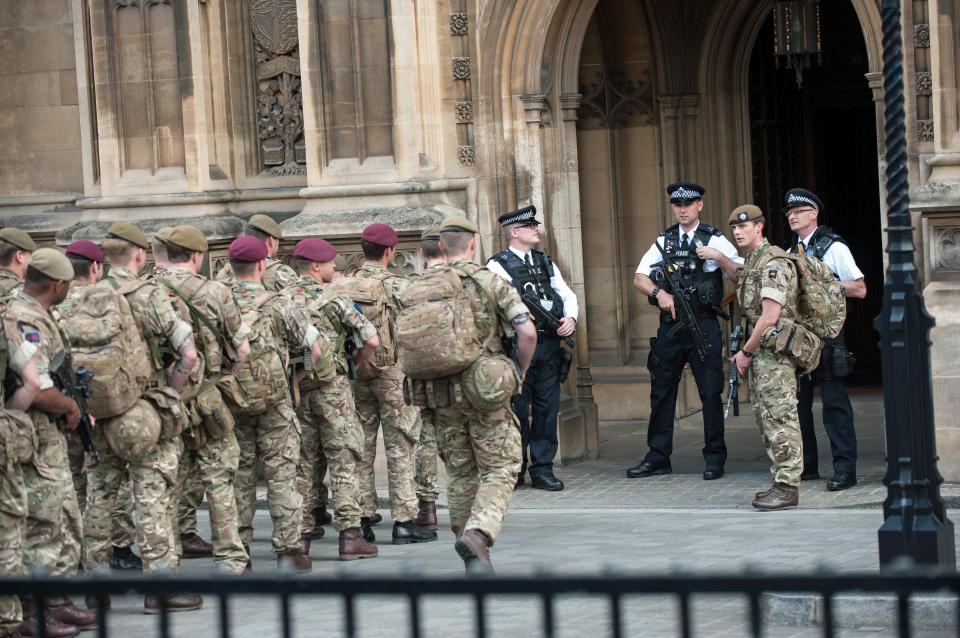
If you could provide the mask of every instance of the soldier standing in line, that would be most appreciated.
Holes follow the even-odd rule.
[[[244,226],[244,236],[250,236],[261,240],[268,247],[267,267],[263,277],[263,285],[268,291],[278,292],[293,284],[298,279],[294,270],[276,258],[283,235],[280,226],[271,218],[264,214],[256,214],[251,217]],[[233,270],[228,263],[224,265],[214,278],[218,281],[230,285],[235,281]]]
[[[798,489],[802,467],[802,443],[796,405],[796,366],[791,358],[775,349],[776,335],[796,317],[799,288],[797,273],[793,264],[782,250],[771,245],[763,235],[765,223],[762,211],[754,205],[744,205],[734,209],[729,218],[737,245],[747,253],[746,262],[739,275],[737,295],[747,326],[747,340],[731,360],[741,375],[751,374],[751,403],[768,454],[772,461],[773,487],[757,494],[751,505],[760,510],[777,510],[795,507],[798,503]]]
[[[700,222],[705,188],[690,182],[676,182],[666,187],[672,210],[678,222],[661,233],[642,258],[635,275],[634,286],[660,309],[660,326],[653,340],[647,366],[651,376],[651,413],[647,435],[649,450],[641,463],[627,470],[627,478],[637,478],[670,473],[674,423],[678,390],[684,365],[689,364],[696,383],[702,406],[705,445],[702,451],[705,464],[704,481],[722,478],[727,452],[724,437],[722,395],[723,385],[722,337],[717,315],[723,296],[723,273],[734,279],[736,269],[743,261],[736,249],[719,230]],[[680,291],[673,290],[666,275],[669,269],[687,292],[690,309],[695,317],[686,317],[675,297]],[[692,337],[687,321],[695,321],[703,336],[703,344]]]
[[[536,347],[536,330],[519,295],[506,281],[474,262],[478,229],[474,223],[464,218],[453,216],[445,219],[440,228],[440,243],[447,265],[425,275],[411,290],[424,289],[433,279],[454,276],[460,280],[474,320],[473,332],[462,329],[462,334],[473,334],[482,340],[482,355],[464,371],[451,376],[411,381],[410,392],[416,405],[433,407],[438,444],[448,477],[448,497],[451,529],[457,537],[455,547],[468,572],[479,570],[493,572],[489,550],[499,535],[521,464],[521,443],[517,420],[510,406],[510,397],[519,389]],[[518,338],[519,376],[515,363],[503,354],[501,340],[506,330],[515,330]],[[438,339],[457,339],[456,335],[438,335]]]
[[[561,324],[555,332],[538,326],[537,348],[521,392],[513,402],[513,408],[520,421],[523,446],[523,461],[516,485],[523,485],[528,455],[531,483],[534,488],[550,491],[563,491],[564,483],[554,475],[553,464],[558,448],[557,430],[560,395],[561,369],[565,357],[573,356],[561,348],[560,338],[572,335],[576,329],[578,305],[576,296],[566,283],[557,267],[546,253],[536,249],[540,242],[539,222],[536,218],[536,208],[532,205],[500,216],[498,220],[509,239],[509,247],[489,259],[486,268],[510,282],[520,295],[529,295]]]
[[[146,264],[149,245],[141,229],[133,224],[118,222],[110,226],[102,245],[110,269],[100,286],[118,293],[127,301],[141,342],[125,353],[132,361],[142,356],[145,372],[149,375],[145,391],[134,406],[119,416],[103,419],[95,432],[103,463],[88,469],[89,503],[84,515],[83,566],[89,572],[106,564],[110,545],[111,513],[116,506],[118,492],[128,477],[132,480],[137,513],[137,531],[145,571],[167,570],[176,571],[178,563],[172,524],[168,514],[181,453],[179,431],[164,435],[160,411],[169,409],[170,402],[179,403],[178,393],[163,395],[161,388],[181,389],[198,358],[190,325],[181,320],[170,304],[165,291],[154,282],[138,278]],[[167,595],[164,605],[168,611],[188,611],[201,608],[203,600],[199,594]],[[144,613],[161,613],[161,602],[157,596],[146,596],[144,604]],[[176,362],[168,372],[162,353],[168,353]],[[74,324],[87,299],[83,296],[74,312]]]
[[[420,410],[421,432],[416,451],[415,483],[416,487],[419,513],[415,522],[417,526],[430,530],[436,530],[438,526],[436,508],[436,502],[439,496],[438,471],[438,450],[433,412],[428,406]],[[445,260],[440,245],[440,226],[427,228],[421,235],[421,252],[424,262],[424,271],[444,266]],[[419,272],[414,277],[420,276]]]
[[[81,416],[78,405],[53,384],[50,364],[69,347],[64,341],[52,313],[53,308],[65,299],[74,273],[69,260],[57,250],[45,248],[34,252],[26,271],[24,286],[11,300],[4,321],[4,330],[11,354],[11,366],[14,373],[21,376],[27,353],[37,349],[36,362],[40,379],[40,390],[27,410],[36,432],[38,443],[32,462],[24,466],[24,483],[27,496],[27,523],[23,553],[25,566],[44,569],[56,577],[76,574],[81,552],[80,544],[65,529],[80,520],[80,511],[72,481],[66,449],[66,438],[56,422],[62,422],[66,431],[77,429]],[[49,618],[65,625],[88,628],[95,624],[95,613],[79,610],[69,597],[61,596],[40,601],[23,598],[24,633],[32,631],[37,604],[45,604]]]
[[[237,437],[240,447],[240,459],[236,482],[239,527],[242,540],[249,545],[253,534],[253,521],[256,510],[256,479],[258,460],[262,462],[267,485],[267,499],[274,528],[272,542],[279,564],[288,562],[298,571],[310,571],[309,540],[301,544],[302,501],[297,485],[300,443],[299,426],[293,407],[287,374],[290,351],[304,352],[312,368],[323,356],[323,343],[316,328],[310,324],[303,310],[278,293],[267,291],[262,284],[268,253],[266,245],[256,237],[244,236],[233,241],[228,251],[235,281],[231,288],[245,322],[251,327],[250,343],[251,357],[237,372],[237,384],[242,391],[249,411],[235,412]],[[256,407],[253,397],[262,399],[263,409]]]
[[[37,250],[36,244],[28,233],[16,228],[9,227],[0,229],[0,298],[8,298],[22,288],[23,280],[33,252]]]
[[[842,331],[837,337],[825,340],[820,364],[812,374],[800,374],[798,381],[798,409],[803,440],[804,466],[801,480],[819,480],[817,444],[812,409],[814,384],[818,383],[821,389],[823,423],[832,449],[834,475],[827,483],[827,491],[844,490],[856,485],[857,445],[853,410],[847,393],[845,379],[850,371],[850,358]],[[822,201],[813,193],[800,187],[786,192],[784,211],[791,229],[796,235],[797,241],[790,251],[802,250],[807,255],[823,261],[839,280],[845,297],[863,299],[867,293],[864,275],[857,265],[845,240],[826,226],[818,225],[819,214],[823,209]]]
[[[30,418],[24,411],[30,406],[40,389],[40,380],[36,362],[37,347],[33,344],[26,344],[18,354],[19,360],[13,363],[4,331],[0,329],[0,576],[23,576],[23,550],[27,521],[28,502],[24,478],[24,465],[31,462],[37,441]],[[23,615],[18,595],[0,597],[0,637],[19,638]],[[22,384],[6,401],[5,394],[5,380],[14,367],[20,369]],[[78,628],[54,622],[53,628],[48,617],[47,635],[53,637],[75,635]],[[6,302],[0,301],[3,307],[0,315],[5,314]]]
[[[197,521],[197,511],[204,497],[205,489],[196,464],[190,464],[190,469],[178,507],[178,513],[175,522],[175,529],[179,534],[179,544],[181,548],[181,557],[185,559],[208,557],[213,555],[213,545],[199,535]],[[151,246],[155,262],[155,271],[173,267],[168,258],[166,241],[174,228],[168,226],[157,229],[151,241]],[[171,304],[176,310],[178,306],[172,293],[168,293],[171,297]],[[153,277],[153,272],[145,272],[141,277],[148,278]]]
[[[336,515],[334,524],[339,533],[339,558],[343,561],[377,556],[378,548],[360,535],[362,511],[360,501],[360,464],[363,452],[363,430],[358,419],[348,372],[346,345],[358,335],[361,345],[355,355],[354,365],[358,365],[370,357],[379,344],[376,328],[359,313],[349,298],[323,290],[335,275],[336,249],[323,239],[313,238],[300,241],[294,251],[295,266],[301,278],[283,293],[304,308],[328,345],[334,366],[331,375],[324,370],[315,370],[301,382],[302,397],[298,412],[303,430],[299,484],[304,498],[304,519],[301,529],[304,538],[317,538],[321,519],[310,520],[309,512],[318,497],[318,492],[313,486],[322,481],[324,470],[317,468],[321,459],[329,470],[333,504]]]
[[[395,255],[399,235],[389,225],[379,223],[368,226],[361,234],[361,246],[366,260],[351,279],[378,283],[375,303],[367,308],[379,308],[375,317],[366,310],[365,314],[377,328],[381,345],[364,365],[358,369],[358,378],[353,384],[357,410],[365,435],[364,453],[361,468],[361,488],[365,538],[372,543],[373,533],[369,526],[376,512],[377,502],[374,471],[378,432],[382,426],[387,463],[390,504],[393,523],[392,539],[394,544],[436,541],[436,532],[421,528],[415,524],[418,513],[415,484],[415,450],[419,435],[419,411],[405,404],[403,393],[403,374],[397,362],[393,338],[400,297],[408,284],[407,279],[387,270]],[[344,278],[333,288],[348,293],[349,278]]]
[[[166,235],[167,263],[154,269],[153,278],[170,292],[168,299],[175,304],[182,319],[191,325],[200,357],[180,393],[190,412],[192,428],[183,438],[187,448],[181,458],[175,493],[169,512],[172,521],[176,521],[184,486],[192,471],[199,473],[208,499],[214,562],[229,572],[240,573],[247,567],[250,552],[240,541],[235,486],[240,451],[235,433],[233,417],[224,402],[218,384],[231,376],[231,367],[247,359],[250,349],[247,338],[251,328],[242,322],[239,310],[229,287],[198,274],[209,246],[201,230],[189,225],[178,225]],[[178,555],[182,552],[178,541]]]
[[[76,240],[67,247],[65,254],[70,259],[75,275],[66,300],[57,307],[61,327],[73,316],[77,304],[87,287],[100,281],[103,277],[105,256],[99,246],[88,240]],[[133,519],[133,501],[128,478],[123,484],[119,492],[113,517],[111,569],[143,570],[142,560],[131,550],[137,533]],[[87,475],[84,469],[85,451],[79,437],[75,432],[67,435],[68,455],[75,489],[82,514],[86,506],[87,496]]]

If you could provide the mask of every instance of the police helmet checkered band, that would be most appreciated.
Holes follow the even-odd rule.
[[[700,193],[694,190],[689,190],[682,186],[670,193],[670,199],[696,199],[701,197]]]
[[[503,214],[499,218],[499,222],[504,226],[515,224],[540,224],[535,218],[537,211],[536,206],[530,205],[513,212]]]
[[[790,193],[788,197],[788,202],[787,202],[789,206],[796,206],[802,204],[808,204],[814,208],[818,208],[818,205],[810,198],[800,194],[794,193]]]

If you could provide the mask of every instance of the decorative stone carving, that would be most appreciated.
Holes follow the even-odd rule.
[[[622,70],[615,70],[608,74],[604,72],[597,73],[594,82],[580,88],[582,96],[578,112],[580,122],[592,119],[598,119],[600,128],[620,128],[629,126],[653,123],[655,111],[650,70],[646,69],[637,80],[629,79]]]
[[[932,119],[923,119],[917,121],[917,143],[932,143],[934,140],[934,123]]]
[[[471,62],[469,57],[454,57],[452,67],[454,80],[468,80],[471,76]]]
[[[460,166],[465,167],[473,167],[476,162],[476,150],[474,146],[459,146],[457,154]]]
[[[456,119],[457,123],[468,123],[473,122],[474,117],[473,114],[473,106],[471,102],[458,102],[455,107]]]
[[[934,241],[935,251],[935,266],[937,270],[956,272],[960,272],[960,226],[937,227]]]
[[[396,252],[393,263],[388,268],[393,272],[403,275],[410,275],[416,272],[420,269],[420,262],[416,251],[406,250]],[[344,263],[342,272],[347,275],[351,275],[358,270],[365,260],[365,258],[362,252],[343,252],[339,253],[342,258]]]
[[[928,71],[921,71],[915,73],[916,81],[916,94],[919,96],[928,96],[932,95],[932,72]]]
[[[930,48],[930,34],[929,23],[914,24],[914,47],[919,48]]]
[[[450,26],[450,34],[454,36],[463,36],[467,35],[469,26],[468,21],[468,14],[464,12],[455,12],[450,14],[449,18]]]
[[[273,175],[293,175],[305,173],[306,154],[303,133],[303,115],[296,4],[296,0],[249,0],[251,25],[254,39],[254,52],[256,65],[258,134],[260,141],[260,153],[261,169]]]

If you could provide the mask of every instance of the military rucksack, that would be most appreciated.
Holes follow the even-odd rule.
[[[846,302],[840,284],[828,266],[818,259],[804,254],[788,253],[776,247],[771,247],[759,268],[762,269],[771,258],[780,257],[787,258],[795,264],[798,275],[799,285],[798,308],[797,321],[822,339],[836,337],[842,330],[846,315]]]
[[[289,390],[285,373],[285,353],[281,352],[278,343],[279,335],[275,334],[272,314],[266,306],[278,297],[278,293],[262,292],[254,300],[250,306],[242,310],[241,315],[244,323],[249,326],[251,331],[248,337],[251,351],[249,357],[241,364],[233,378],[229,388],[221,388],[232,412],[241,415],[256,415],[264,413],[273,405],[289,398]]]
[[[107,418],[121,415],[135,405],[149,385],[153,371],[147,344],[126,297],[147,283],[142,281],[121,282],[117,289],[105,284],[87,286],[77,303],[74,314],[62,323],[62,331],[70,343],[74,367],[84,366],[94,373],[91,383],[92,396],[88,400],[89,411],[95,418]]]
[[[380,343],[373,356],[358,367],[357,374],[360,379],[370,379],[378,377],[385,369],[397,363],[397,351],[395,345],[395,337],[391,323],[387,293],[382,279],[377,277],[360,277],[354,275],[337,279],[328,286],[326,290],[333,294],[343,294],[354,302],[367,320],[376,327]],[[389,277],[397,276],[388,272]]]
[[[403,372],[412,379],[425,380],[436,379],[458,374],[475,362],[485,351],[488,344],[496,335],[480,335],[470,301],[466,296],[463,278],[473,279],[471,274],[451,268],[444,268],[426,272],[412,283],[402,295],[401,302],[403,307],[397,319],[396,343]]]

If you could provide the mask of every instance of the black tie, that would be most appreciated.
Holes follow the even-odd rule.
[[[532,268],[532,261],[530,253],[527,253],[524,258],[524,261],[528,268]]]
[[[681,242],[681,246],[680,247],[682,251],[689,251],[690,247],[689,239],[687,235],[684,235]]]

